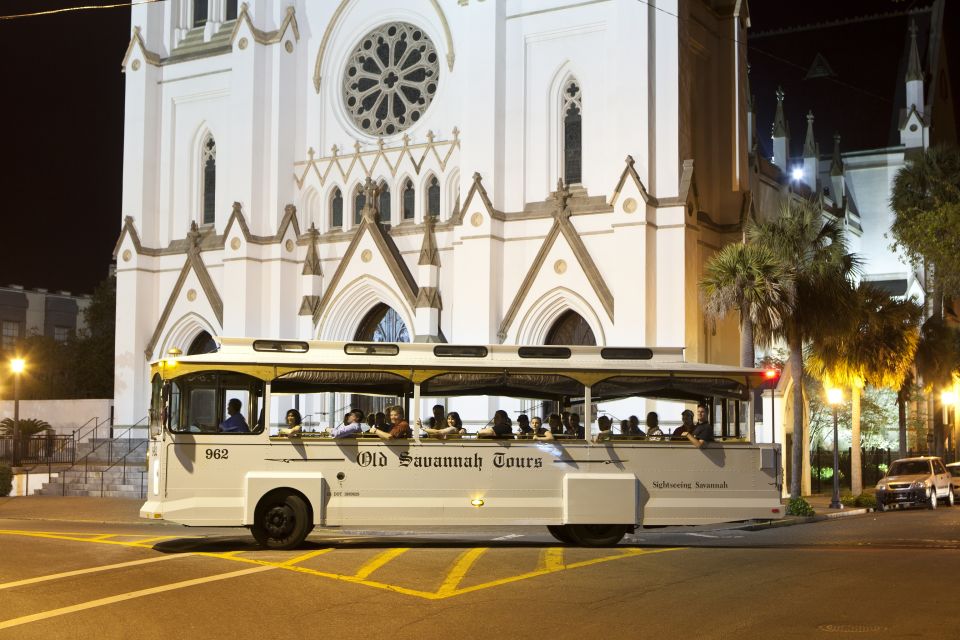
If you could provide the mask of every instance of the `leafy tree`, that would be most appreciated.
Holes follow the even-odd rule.
[[[906,164],[895,176],[890,203],[896,217],[891,229],[896,247],[903,248],[915,265],[929,264],[933,279],[932,313],[939,316],[944,294],[960,296],[960,183],[960,149],[955,147],[937,146],[929,149]]]
[[[700,284],[705,315],[715,320],[722,318],[731,311],[739,311],[740,335],[740,365],[746,367],[754,366],[754,344],[768,345],[771,337],[783,327],[783,312],[792,305],[794,292],[791,273],[765,245],[736,243],[727,245],[709,260]]]
[[[783,327],[772,337],[785,339],[790,351],[790,368],[793,381],[793,416],[792,471],[790,483],[791,497],[800,497],[803,464],[804,406],[803,385],[804,375],[803,346],[806,342],[829,335],[838,330],[838,324],[849,317],[849,279],[854,273],[857,263],[855,257],[848,252],[842,222],[833,218],[824,219],[817,201],[791,199],[782,203],[777,218],[752,224],[747,228],[747,236],[751,241],[768,247],[792,273],[795,289],[794,304],[785,312]]]
[[[851,489],[854,496],[862,493],[861,461],[861,390],[866,384],[896,390],[902,387],[912,364],[918,341],[917,325],[921,314],[919,306],[912,301],[895,300],[886,293],[867,282],[861,282],[857,288],[850,290],[852,319],[848,330],[828,335],[811,344],[809,361],[811,372],[816,376],[833,384],[851,388],[851,466],[852,470]]]

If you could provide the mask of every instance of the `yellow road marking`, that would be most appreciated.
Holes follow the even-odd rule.
[[[194,586],[215,581],[233,578],[269,570],[276,567],[254,567],[233,572],[178,582],[93,600],[75,605],[64,607],[0,622],[0,630],[6,629],[29,623],[125,601],[136,598]]]
[[[138,546],[144,546],[149,543],[158,542],[175,538],[180,538],[183,536],[155,536],[135,541]],[[124,536],[127,537],[135,537],[133,536]]]
[[[554,571],[559,570],[564,568],[564,557],[563,548],[559,547],[545,548],[541,553],[538,568],[542,570]]]
[[[0,590],[69,577],[145,564],[175,559],[182,557],[186,557],[191,554],[184,554],[182,555],[169,555],[107,565],[93,567],[75,570],[0,584]]]
[[[362,566],[354,576],[356,578],[360,580],[364,580],[377,570],[386,564],[409,550],[409,548],[395,548],[388,549],[374,557]]]
[[[90,537],[88,540],[95,541],[99,541],[104,540],[115,537],[116,534],[98,534]]]
[[[457,558],[441,586],[437,591],[437,595],[447,596],[453,594],[463,578],[472,566],[488,549],[486,548],[474,548],[466,551]]]
[[[320,555],[333,551],[333,547],[312,551],[295,557],[282,563],[280,565],[286,567],[295,565],[301,562]]]
[[[151,548],[142,541],[122,541],[101,539],[89,536],[97,534],[58,533],[54,532],[47,532],[16,530],[0,530],[0,535],[5,535],[29,537],[80,542],[84,542],[142,548]],[[195,538],[198,536],[178,536],[178,538]]]

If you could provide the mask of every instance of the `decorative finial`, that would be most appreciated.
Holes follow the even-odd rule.
[[[773,126],[772,137],[777,138],[782,138],[787,136],[787,129],[783,110],[784,94],[782,88],[778,87],[776,93],[777,103],[775,117]]]
[[[908,65],[905,78],[907,82],[919,80],[923,81],[923,74],[917,46],[917,37],[918,29],[915,21],[912,19],[909,29],[911,39]]]
[[[807,121],[807,127],[803,155],[804,158],[814,158],[817,156],[813,130],[814,116],[811,110],[809,111],[806,117]]]
[[[314,148],[312,146],[308,148],[308,156],[311,162],[314,160],[315,152]]]
[[[333,157],[337,156],[339,152],[339,148],[338,145],[334,144],[331,148],[331,152]]]

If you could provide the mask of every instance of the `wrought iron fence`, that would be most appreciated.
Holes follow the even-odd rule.
[[[50,434],[20,438],[19,443],[19,451],[15,451],[14,439],[12,435],[0,436],[0,460],[16,465],[45,463],[62,464],[69,464],[74,461],[75,451],[75,443],[73,435],[54,435]]]
[[[901,457],[898,449],[878,449],[863,449],[861,453],[862,487],[869,488],[876,484],[885,474],[891,462]],[[833,474],[833,450],[817,447],[810,452],[811,489],[816,493],[832,490]],[[841,489],[851,490],[851,448],[839,451],[838,462]],[[908,451],[906,457],[932,455],[924,451]],[[953,452],[947,452],[943,459],[947,463],[955,461]]]

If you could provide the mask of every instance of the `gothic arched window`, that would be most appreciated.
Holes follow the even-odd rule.
[[[343,199],[342,194],[339,188],[335,188],[332,195],[330,204],[331,212],[331,228],[340,229],[343,225]]]
[[[579,83],[576,79],[572,78],[567,83],[562,94],[563,150],[563,179],[566,184],[575,184],[582,182],[582,110],[581,89]]]
[[[208,0],[194,0],[193,5],[193,27],[200,27],[206,24],[208,17]]]
[[[404,220],[412,220],[415,216],[415,191],[412,180],[408,179],[405,185],[402,196],[402,215]]]
[[[227,0],[226,5],[225,20],[235,20],[238,16],[238,0]]]
[[[391,221],[391,196],[389,188],[386,182],[381,181],[379,185],[378,184],[380,190],[378,198],[379,219],[383,223],[388,225]]]
[[[427,215],[434,217],[438,217],[440,212],[440,187],[438,179],[433,175],[428,182],[427,197]]]
[[[362,188],[358,185],[356,188],[354,196],[354,225],[358,225],[361,224],[362,218],[362,211],[365,204],[365,196]]]
[[[211,224],[215,222],[215,197],[216,175],[216,144],[213,136],[208,136],[202,146],[202,179],[201,192],[202,224]]]
[[[410,342],[410,336],[406,325],[399,314],[392,308],[386,304],[380,303],[373,307],[360,324],[355,339],[359,341],[386,342]]]
[[[544,344],[551,345],[573,345],[596,346],[596,341],[594,333],[585,319],[573,310],[568,310],[555,320],[548,333]]]

